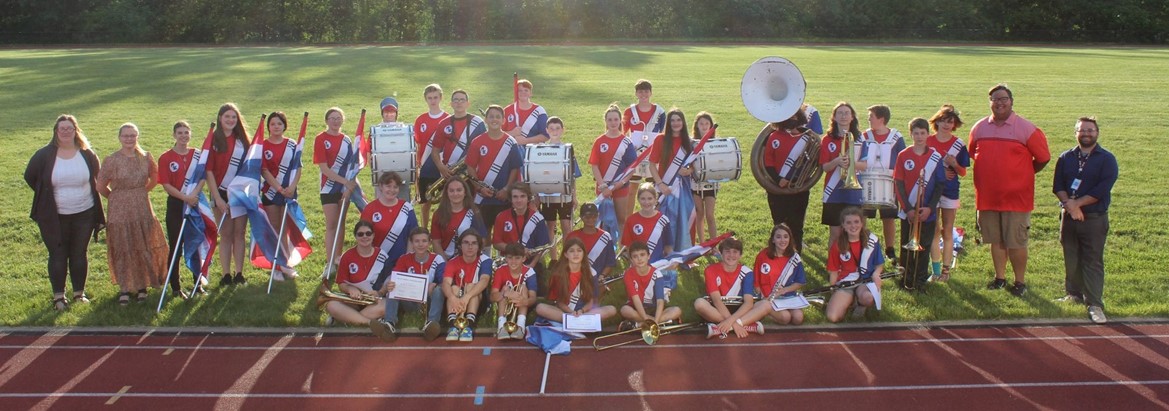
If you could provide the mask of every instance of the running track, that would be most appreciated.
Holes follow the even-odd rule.
[[[576,341],[571,355],[551,357],[545,395],[539,393],[545,355],[525,342],[500,343],[481,335],[472,344],[428,343],[407,335],[391,346],[368,336],[349,333],[312,334],[179,332],[134,334],[0,330],[0,405],[4,409],[144,409],[161,406],[169,410],[244,409],[731,409],[791,407],[810,409],[1064,409],[1169,409],[1169,323],[1119,323],[1106,326],[1001,326],[879,329],[789,328],[746,339],[707,340],[696,334],[666,335],[656,347],[638,345],[597,353],[584,341]]]

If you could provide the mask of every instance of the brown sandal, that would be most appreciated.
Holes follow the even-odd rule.
[[[53,308],[57,311],[63,311],[67,309],[69,304],[64,296],[59,296],[61,297],[56,297],[52,300]]]
[[[944,282],[948,281],[950,278],[951,270],[950,266],[944,265],[943,265],[941,274],[939,280],[939,281]]]

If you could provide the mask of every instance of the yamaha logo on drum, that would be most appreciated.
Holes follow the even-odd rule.
[[[383,220],[381,219],[383,218],[381,213],[379,212],[375,212],[372,217],[373,222],[376,223],[378,223]]]
[[[180,165],[176,162],[171,162],[168,167],[171,172],[177,172],[179,169]]]
[[[559,156],[559,153],[555,152],[547,151],[537,151],[536,154],[538,157],[542,156],[546,157],[550,156],[555,157]]]
[[[637,235],[641,235],[644,231],[644,227],[640,224],[635,224],[633,227],[633,232]]]
[[[601,143],[601,144],[599,147],[601,153],[607,153],[609,150],[609,145],[606,143]]]
[[[914,160],[910,159],[904,163],[904,167],[906,171],[911,171],[915,169],[916,165]]]

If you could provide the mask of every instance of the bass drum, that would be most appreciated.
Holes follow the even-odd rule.
[[[859,178],[862,188],[862,206],[866,209],[897,208],[895,197],[894,186],[894,174],[892,170],[882,169],[873,169],[864,171],[859,174]]]
[[[530,184],[533,193],[540,195],[542,200],[549,198],[549,202],[558,203],[572,201],[571,195],[574,194],[575,176],[573,165],[574,153],[572,144],[540,144],[526,146],[524,150],[524,162],[521,174],[522,180]]]
[[[415,144],[412,127],[401,122],[370,127],[371,145],[371,169],[375,185],[379,174],[392,171],[397,173],[403,179],[403,185],[413,184],[417,167],[415,151]]]
[[[735,137],[709,139],[699,154],[694,164],[695,171],[692,178],[695,183],[717,183],[738,180],[741,175],[742,167],[742,159],[739,144]]]
[[[793,179],[787,187],[780,187],[779,183],[765,167],[763,159],[764,146],[772,130],[770,124],[765,124],[752,146],[750,158],[750,163],[752,174],[757,182],[770,194],[783,195],[799,193],[810,190],[822,177],[823,171],[819,164],[819,157],[820,137],[815,132],[805,129],[801,137],[804,144],[804,148],[793,166],[796,171]]]

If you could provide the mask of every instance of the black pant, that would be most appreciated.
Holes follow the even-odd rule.
[[[172,264],[168,276],[170,286],[172,290],[176,290],[181,289],[180,272],[181,265],[175,255],[177,253],[182,254],[182,243],[179,235],[184,221],[183,214],[185,203],[174,197],[168,196],[165,220],[170,251],[168,257],[168,264]]]
[[[1064,212],[1062,219],[1060,236],[1065,260],[1065,289],[1068,295],[1082,296],[1087,305],[1103,307],[1102,295],[1104,283],[1104,250],[1109,224],[1107,213],[1085,213],[1084,221],[1076,221]]]
[[[786,224],[792,231],[792,243],[798,252],[802,252],[804,225],[809,200],[810,192],[806,191],[793,194],[768,194],[767,199],[773,223],[773,225]]]
[[[887,245],[887,247],[900,248],[900,264],[906,269],[901,281],[902,287],[913,289],[922,289],[928,282],[930,275],[929,269],[930,261],[930,247],[933,243],[938,220],[936,218],[932,221],[920,223],[918,241],[922,250],[914,252],[895,245]],[[900,238],[902,245],[907,243],[913,234],[912,225],[908,220],[902,219],[901,223]]]
[[[84,291],[88,273],[87,250],[91,236],[94,231],[94,215],[97,211],[96,206],[79,213],[67,215],[58,215],[60,232],[59,233],[60,242],[56,244],[50,244],[42,228],[42,238],[48,250],[48,271],[53,293],[65,293],[65,279],[67,275],[75,293]]]

